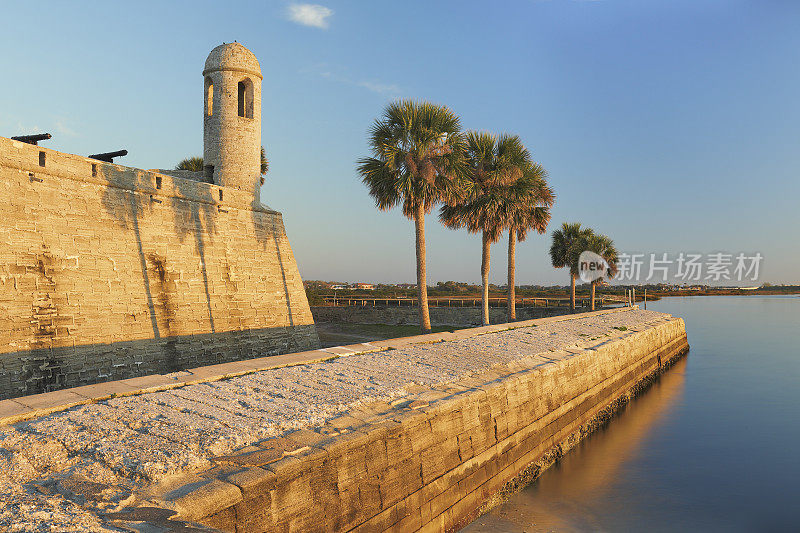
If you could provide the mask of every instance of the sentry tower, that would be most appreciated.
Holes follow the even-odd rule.
[[[204,171],[207,180],[221,186],[245,190],[254,194],[254,204],[261,203],[259,198],[261,167],[260,151],[261,145],[261,83],[263,79],[259,63],[254,54],[241,44],[235,42],[220,45],[211,51],[206,60],[203,74],[205,82],[204,101]]]

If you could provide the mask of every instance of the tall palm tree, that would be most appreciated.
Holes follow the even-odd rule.
[[[489,325],[489,290],[490,246],[497,241],[509,224],[510,205],[519,201],[520,187],[525,169],[531,164],[530,156],[518,136],[505,134],[498,136],[483,132],[470,132],[467,137],[466,161],[472,177],[473,185],[471,194],[456,203],[448,203],[440,209],[440,219],[445,226],[455,229],[466,227],[469,233],[482,233],[482,259],[481,263],[482,295],[482,325]]]
[[[509,202],[509,217],[508,269],[507,290],[507,313],[509,322],[516,320],[515,297],[515,253],[517,240],[524,241],[529,231],[533,230],[540,234],[544,233],[551,218],[550,210],[555,200],[555,194],[546,182],[547,172],[542,166],[536,163],[531,163],[525,170],[521,179],[517,186],[520,190],[518,194],[513,195],[515,201]]]
[[[613,276],[617,271],[618,253],[613,242],[608,236],[601,234],[597,234],[592,231],[583,238],[580,247],[581,251],[586,250],[596,253],[604,259],[608,265],[608,269],[603,276],[591,282],[591,310],[595,311],[595,304],[596,286],[605,276]]]
[[[381,118],[375,121],[369,133],[369,143],[372,156],[358,160],[358,171],[380,210],[387,210],[400,204],[404,215],[415,222],[418,298],[421,329],[424,334],[431,331],[427,297],[425,233],[425,215],[438,203],[464,196],[471,187],[463,156],[466,145],[459,118],[447,107],[425,102],[402,100],[387,105]]]
[[[575,286],[576,280],[579,274],[578,267],[578,256],[582,250],[579,250],[582,240],[592,231],[581,227],[581,223],[566,223],[565,221],[560,229],[553,232],[550,252],[551,262],[554,268],[561,268],[568,267],[570,275],[570,310],[575,311]]]

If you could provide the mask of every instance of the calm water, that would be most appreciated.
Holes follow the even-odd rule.
[[[647,307],[685,318],[691,353],[605,427],[590,437],[530,486],[463,530],[471,533],[489,531],[528,532],[551,531],[800,531],[800,296],[779,297],[710,297],[672,298],[649,303]]]

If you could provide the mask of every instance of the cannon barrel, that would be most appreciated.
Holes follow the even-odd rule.
[[[117,157],[126,156],[128,153],[128,151],[123,149],[118,151],[88,155],[89,158],[110,163],[113,163],[113,158]]]
[[[30,144],[34,145],[38,145],[38,142],[50,139],[52,137],[50,133],[40,133],[42,134],[24,135],[11,137],[11,139]]]

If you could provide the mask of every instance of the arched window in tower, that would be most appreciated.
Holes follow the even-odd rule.
[[[238,83],[238,116],[248,118],[253,118],[254,109],[253,96],[253,83],[248,77]]]
[[[213,99],[214,87],[213,82],[210,77],[205,77],[205,106],[206,116],[211,116],[213,113]]]

